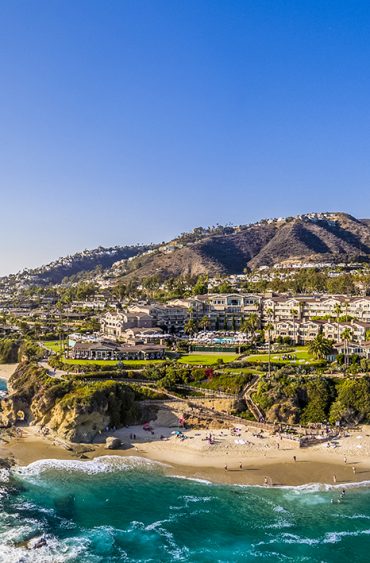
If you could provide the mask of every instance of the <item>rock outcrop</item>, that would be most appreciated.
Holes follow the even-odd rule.
[[[110,449],[114,450],[115,449],[119,449],[122,445],[121,441],[119,438],[115,437],[109,437],[107,438],[106,439],[106,443],[105,445],[106,449]]]
[[[11,425],[17,421],[22,420],[48,428],[58,434],[61,438],[74,442],[90,442],[100,433],[108,428],[118,427],[123,425],[142,422],[141,411],[135,399],[135,392],[126,385],[112,381],[96,382],[83,382],[70,379],[60,380],[50,377],[44,369],[35,364],[24,363],[20,365],[9,381],[10,393],[1,403],[0,421],[2,425]]]

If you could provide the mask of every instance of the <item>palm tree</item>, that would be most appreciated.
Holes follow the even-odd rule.
[[[334,313],[336,314],[337,332],[337,342],[339,342],[340,338],[340,330],[339,319],[342,311],[342,307],[340,303],[337,303],[334,307]]]
[[[320,333],[311,341],[310,341],[308,345],[309,351],[316,359],[324,359],[331,353],[333,349],[331,341],[323,337],[322,333]]]
[[[259,325],[259,318],[257,314],[255,313],[251,313],[248,318],[245,322],[244,324],[247,330],[245,331],[250,334],[251,338],[251,342],[254,343],[256,331],[258,329]]]
[[[348,301],[346,301],[345,306],[345,319],[347,323],[348,321],[348,311],[349,305]]]
[[[349,340],[350,342],[352,336],[352,332],[350,328],[348,327],[344,329],[341,335],[341,337],[344,342],[345,346],[345,364],[348,365],[349,361],[348,348]]]
[[[197,331],[198,325],[197,327],[197,323],[194,319],[190,318],[191,319],[188,319],[184,326],[184,332],[190,335],[192,335]]]
[[[268,322],[265,326],[265,330],[267,331],[268,339],[268,375],[270,378],[271,372],[271,331],[273,328],[273,327],[272,323]]]
[[[293,339],[295,344],[296,342],[296,332],[295,327],[296,327],[295,323],[295,319],[297,315],[298,317],[298,313],[297,309],[291,309],[290,312],[293,318]]]
[[[274,312],[272,308],[268,308],[266,311],[266,316],[267,314],[268,321],[265,327],[267,331],[268,339],[268,373],[270,377],[271,369],[271,332],[275,327],[272,321],[274,317]]]
[[[205,330],[209,327],[210,321],[209,317],[205,315],[206,316],[203,316],[199,323],[199,327],[204,330]]]

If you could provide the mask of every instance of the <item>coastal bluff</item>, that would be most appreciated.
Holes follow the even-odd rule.
[[[91,443],[95,437],[108,428],[112,429],[131,424],[141,424],[147,415],[135,391],[126,385],[112,381],[84,382],[71,379],[58,379],[49,376],[45,369],[33,363],[21,363],[9,380],[9,395],[1,401],[0,421],[2,426],[10,426],[22,422],[38,426],[54,432],[60,437],[71,442],[82,443]]]

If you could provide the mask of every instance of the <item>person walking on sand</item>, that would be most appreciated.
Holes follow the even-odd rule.
[[[347,462],[347,458],[348,457],[344,456],[344,461],[345,465]]]
[[[356,467],[354,466],[352,466],[352,470],[354,475],[356,475]]]
[[[333,483],[336,484],[337,482],[337,478],[335,474],[333,474]]]
[[[242,462],[241,461],[239,467],[241,471],[243,468]]]
[[[264,479],[264,485],[267,486],[268,484],[268,480],[267,475]]]
[[[293,459],[295,463],[297,460],[296,456],[294,454]]]
[[[224,469],[226,472],[228,469],[228,468],[227,464],[225,464]]]

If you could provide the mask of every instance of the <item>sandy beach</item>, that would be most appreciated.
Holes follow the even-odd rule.
[[[0,379],[4,379],[4,380],[8,381],[11,375],[14,373],[18,366],[18,364],[0,364]]]
[[[159,424],[151,423],[152,432],[144,430],[142,426],[134,426],[120,429],[100,436],[98,444],[73,445],[73,450],[65,449],[61,440],[52,436],[43,436],[37,427],[30,426],[22,428],[18,435],[13,431],[3,431],[0,449],[0,458],[12,457],[18,465],[25,465],[40,459],[91,459],[102,455],[139,456],[164,463],[168,473],[191,478],[208,480],[214,482],[259,485],[279,486],[284,485],[301,485],[310,483],[343,484],[370,480],[370,427],[365,426],[360,430],[336,441],[336,447],[321,444],[307,448],[299,448],[294,442],[284,439],[280,440],[266,432],[260,433],[248,425],[212,431],[212,445],[207,438],[211,432],[207,430],[188,430],[184,432],[185,439],[177,436],[173,427],[162,425],[163,421],[158,420]],[[104,443],[106,436],[115,436],[121,439],[125,447],[117,450],[107,450]]]
[[[357,431],[348,432],[331,443],[325,442],[301,449],[296,442],[256,428],[251,424],[234,424],[224,428],[196,429],[185,430],[178,427],[179,406],[170,402],[159,410],[156,419],[150,422],[150,429],[144,429],[143,425],[127,427],[101,434],[93,444],[71,444],[50,433],[46,435],[36,426],[29,425],[0,431],[0,458],[11,458],[19,465],[26,465],[40,459],[91,459],[102,455],[139,456],[166,464],[166,471],[180,476],[216,482],[275,486],[282,485],[301,485],[310,483],[343,484],[362,481],[370,481],[370,426],[363,426]],[[0,378],[8,379],[16,368],[16,364],[2,364],[0,368]],[[115,450],[105,448],[106,437],[118,437],[122,443],[122,448]]]

